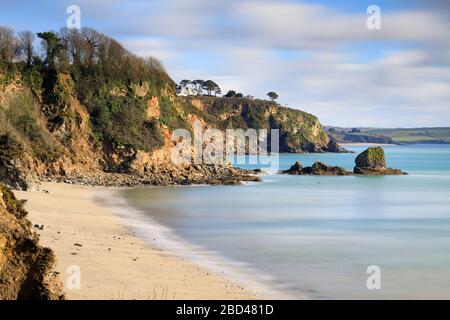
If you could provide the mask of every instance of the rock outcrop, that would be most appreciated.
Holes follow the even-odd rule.
[[[384,150],[380,147],[375,148],[369,148],[357,156],[355,160],[356,167],[355,165],[353,172],[346,171],[344,168],[337,166],[330,166],[318,161],[309,167],[304,167],[298,161],[288,169],[280,172],[281,174],[300,175],[310,175],[333,176],[364,175],[405,175],[407,174],[399,169],[386,168],[386,164]]]
[[[373,148],[368,148],[363,152],[359,154],[355,160],[356,165],[353,170],[354,174],[361,175],[404,175],[407,174],[398,169],[387,168],[386,165],[384,149],[380,147]]]
[[[223,130],[229,128],[246,130],[250,128],[259,129],[278,129],[280,138],[279,143],[279,151],[287,153],[310,153],[333,152],[348,152],[327,135],[317,117],[313,115],[300,110],[281,106],[273,102],[256,99],[241,98],[203,97],[179,97],[178,100],[185,109],[189,108],[207,122],[211,127]],[[270,149],[270,143],[268,145]]]
[[[40,246],[38,242],[38,235],[33,231],[31,223],[26,218],[27,212],[23,209],[22,202],[16,199],[14,195],[8,188],[0,185],[0,300],[14,300],[18,299],[37,300],[59,300],[66,299],[58,275],[54,270],[56,263],[56,259],[51,249]]]
[[[8,187],[14,189],[23,190],[27,190],[32,188],[39,183],[35,174],[30,169],[30,159],[24,157],[22,146],[11,138],[9,135],[0,135],[0,181]]]
[[[384,168],[386,167],[386,163],[385,158],[384,149],[380,147],[373,147],[367,149],[363,152],[358,155],[355,160],[356,167],[365,168],[374,168],[372,169]]]
[[[352,175],[352,173],[347,171],[343,168],[338,166],[329,166],[321,162],[317,161],[310,167],[303,167],[298,161],[287,170],[281,171],[282,174],[299,175],[309,175],[332,176],[343,176]]]
[[[120,187],[135,187],[152,185],[157,186],[203,184],[215,185],[219,184],[232,185],[242,184],[244,182],[258,182],[262,181],[257,170],[247,170],[234,167],[230,165],[223,164],[221,165],[192,165],[175,167],[171,166],[154,166],[147,168],[145,173],[141,175],[122,173],[112,173],[98,172],[89,174],[85,174],[81,172],[72,173],[58,176],[53,176],[42,179],[49,181],[54,181],[80,185]]]

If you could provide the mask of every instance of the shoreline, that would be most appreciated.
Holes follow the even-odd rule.
[[[370,143],[356,142],[354,143],[340,143],[341,146],[355,146],[370,147],[374,147],[378,146],[385,147],[399,146],[399,144],[395,144],[379,143]]]
[[[125,225],[123,219],[115,214],[112,209],[97,202],[96,196],[100,194],[104,195],[118,189],[99,187],[92,187],[48,182],[42,184],[41,189],[49,192],[35,191],[15,191],[18,198],[27,200],[25,207],[29,213],[28,218],[34,225],[44,226],[43,230],[35,229],[40,235],[40,243],[44,246],[50,247],[55,253],[58,262],[56,270],[60,275],[67,297],[72,300],[85,299],[186,299],[190,300],[203,299],[266,299],[267,295],[246,287],[240,282],[220,275],[181,257],[152,245]],[[68,272],[70,266],[78,266],[80,271],[81,289],[68,289],[72,274]]]
[[[228,279],[240,285],[261,299],[265,298],[278,299],[288,299],[293,298],[288,294],[275,290],[269,283],[271,277],[246,266],[246,264],[238,261],[233,261],[207,249],[204,246],[195,244],[179,236],[170,228],[157,222],[151,217],[143,211],[133,206],[129,203],[127,198],[120,194],[120,191],[128,188],[115,188],[111,189],[102,190],[96,193],[95,200],[113,212],[120,220],[122,225],[133,232],[137,237],[144,240],[156,249],[170,255],[201,267],[215,275]],[[159,186],[147,186],[142,189],[150,190]],[[192,186],[175,186],[173,187],[188,188]],[[243,184],[250,184],[253,182],[246,182]]]

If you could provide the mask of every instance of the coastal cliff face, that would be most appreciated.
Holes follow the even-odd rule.
[[[61,300],[65,298],[61,283],[57,273],[53,270],[56,264],[56,260],[52,251],[48,248],[41,247],[38,242],[38,236],[32,229],[32,225],[26,218],[27,213],[23,208],[21,202],[17,200],[9,189],[0,185],[0,300],[30,299],[39,300]]]
[[[222,129],[241,129],[245,130],[249,128],[260,129],[280,129],[280,140],[279,151],[290,153],[317,152],[341,152],[343,150],[329,138],[319,121],[315,116],[299,110],[280,106],[276,103],[264,100],[243,98],[190,97],[182,98],[178,98],[182,104],[186,106],[191,106],[196,108],[196,114],[203,119],[210,125],[215,128]]]
[[[193,119],[204,120],[192,113],[179,102],[171,86],[167,82],[157,93],[152,93],[148,84],[139,86],[132,84],[118,88],[117,84],[106,85],[102,91],[95,91],[96,96],[85,101],[88,107],[81,103],[76,93],[75,83],[69,74],[57,74],[51,84],[36,95],[19,76],[0,89],[0,181],[10,188],[24,190],[38,188],[39,181],[57,181],[80,184],[111,186],[165,185],[198,183],[215,184],[235,184],[244,181],[259,181],[258,177],[251,171],[234,168],[228,164],[206,165],[173,165],[170,160],[174,143],[171,138],[171,132],[176,129],[183,128],[193,131]],[[111,104],[119,110],[110,110],[110,103]],[[102,107],[100,99],[107,105]]]
[[[170,133],[179,128],[193,129],[193,122],[199,119],[205,128],[263,129],[280,129],[280,152],[340,152],[340,148],[329,139],[317,118],[302,111],[280,107],[268,101],[206,97],[178,98],[169,81],[153,93],[149,83],[138,86],[133,83],[128,85],[106,84],[82,104],[76,92],[76,84],[69,74],[58,73],[45,89],[33,90],[19,75],[0,89],[1,102],[0,109],[0,180],[11,188],[25,190],[36,187],[41,180],[52,180],[100,185],[122,185],[199,183],[213,183],[221,180],[218,174],[207,176],[202,180],[198,176],[207,172],[216,172],[210,168],[186,166],[175,168],[170,160],[173,144]],[[127,176],[136,175],[138,179]],[[246,172],[240,172],[241,177]]]
[[[229,98],[201,97],[177,97],[174,83],[155,59],[141,59],[128,52],[112,39],[90,30],[99,43],[94,51],[84,62],[77,57],[60,56],[52,63],[39,61],[31,66],[21,62],[0,61],[0,181],[12,188],[25,190],[37,187],[40,181],[61,181],[86,184],[126,186],[149,184],[175,184],[236,182],[255,179],[250,177],[254,173],[243,170],[233,169],[226,165],[188,165],[176,166],[170,161],[173,148],[176,144],[170,137],[175,129],[186,129],[193,133],[194,122],[201,121],[203,128],[232,129],[280,129],[280,152],[338,152],[343,151],[334,141],[330,140],[316,117],[301,111],[282,107],[270,101]],[[80,36],[72,33],[56,35],[69,46],[79,44],[70,37]]]

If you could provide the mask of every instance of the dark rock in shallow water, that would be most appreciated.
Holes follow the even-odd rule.
[[[380,147],[375,148],[369,148],[357,156],[355,160],[356,165],[354,168],[353,173],[359,175],[373,175],[377,176],[386,175],[407,175],[399,169],[395,169],[387,168],[385,158],[384,149]]]
[[[297,172],[301,172],[303,168],[302,164],[298,161],[287,170],[282,173],[288,173],[295,174]]]
[[[310,173],[308,174],[317,175],[325,175],[338,176],[351,175],[351,172],[346,171],[344,168],[337,166],[329,166],[321,162],[317,161],[318,162],[315,162],[311,168],[312,169]],[[305,169],[307,170],[309,168],[305,168],[304,171]]]
[[[332,176],[345,176],[354,174],[357,175],[379,176],[386,175],[405,175],[407,174],[398,169],[387,168],[383,149],[379,147],[375,148],[369,148],[357,156],[355,161],[356,165],[352,173],[339,166],[330,166],[318,161],[309,167],[304,167],[298,161],[287,170],[281,171],[282,174],[299,175],[309,175]]]
[[[287,170],[281,172],[282,174],[299,175],[312,175],[333,176],[340,176],[351,175],[352,173],[345,170],[344,168],[336,166],[329,166],[321,162],[317,161],[312,166],[303,168],[299,161],[297,162]]]
[[[197,164],[199,165],[177,166],[154,166],[148,169],[145,174],[107,173],[103,172],[87,175],[83,175],[50,176],[45,180],[62,182],[72,184],[99,186],[124,187],[135,187],[151,185],[165,186],[174,185],[185,185],[202,184],[215,185],[224,184],[228,185],[233,184],[240,184],[243,182],[259,182],[263,180],[257,175],[262,170],[248,170],[234,167],[230,164]]]
[[[370,168],[365,168],[355,167],[353,172],[357,175],[370,175],[374,176],[393,175],[406,175],[408,174],[404,172],[399,169],[385,168],[376,168],[378,169]]]

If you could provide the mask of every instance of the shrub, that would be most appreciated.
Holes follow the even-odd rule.
[[[27,91],[10,97],[5,104],[5,108],[0,110],[2,114],[2,118],[6,126],[11,129],[16,138],[24,143],[24,147],[29,149],[34,156],[43,161],[51,161],[57,158],[60,150],[58,148],[56,142],[46,129],[45,124],[41,117],[38,105],[34,98]],[[15,140],[9,135],[10,140],[5,140],[10,142]]]

